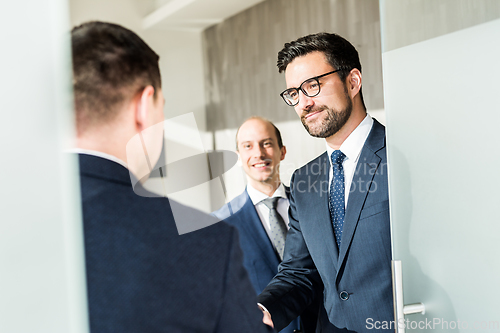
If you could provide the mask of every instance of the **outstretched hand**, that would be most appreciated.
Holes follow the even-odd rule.
[[[272,320],[271,317],[270,313],[264,310],[262,310],[263,312],[263,322],[267,325],[273,328],[274,328],[274,325]]]

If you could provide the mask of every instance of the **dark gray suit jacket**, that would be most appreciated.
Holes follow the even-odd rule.
[[[244,265],[249,273],[250,279],[257,294],[261,293],[263,290],[277,273],[280,259],[273,246],[264,228],[256,210],[246,190],[244,192],[222,207],[217,211],[213,213],[217,217],[236,227],[239,233],[240,242],[244,255]],[[308,307],[305,312],[301,314],[302,328],[305,333],[314,332],[318,315],[319,303],[317,302]],[[286,333],[291,333],[299,329],[301,325],[298,320],[294,320],[286,327],[279,332]],[[285,187],[288,197],[289,195],[289,189]]]
[[[264,228],[256,210],[246,190],[244,192],[212,214],[233,226],[235,226],[238,230],[240,242],[243,251],[244,261],[244,265],[248,272],[253,286],[257,294],[260,294],[267,285],[276,274],[280,260]]]
[[[342,328],[356,332],[365,332],[370,319],[374,321],[393,321],[391,267],[391,247],[387,174],[387,165],[385,143],[385,128],[374,119],[374,124],[361,152],[353,179],[346,210],[341,247],[337,249],[328,209],[328,179],[330,167],[327,154],[323,154],[303,167],[295,171],[291,184],[290,215],[290,229],[287,236],[284,259],[280,266],[278,274],[257,299],[270,311],[276,329],[283,327],[301,311],[325,287],[322,295],[326,315],[332,325],[326,320],[325,332],[335,332]]]
[[[140,197],[133,191],[128,170],[117,163],[98,157],[80,154],[80,168],[88,296],[91,333],[215,332],[268,332],[268,328],[262,322],[262,313],[257,307],[255,294],[242,263],[242,254],[238,241],[236,229],[222,222],[188,234],[179,235],[172,213],[170,199]],[[185,212],[194,214],[200,218],[214,218],[195,210],[185,207]]]

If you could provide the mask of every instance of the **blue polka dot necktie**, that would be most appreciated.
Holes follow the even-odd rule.
[[[286,235],[287,231],[286,225],[281,215],[277,211],[277,205],[280,198],[278,197],[273,197],[262,200],[262,203],[267,206],[270,210],[269,215],[270,228],[270,232],[271,240],[281,260],[283,259],[283,255]]]
[[[338,248],[340,248],[342,235],[345,211],[345,196],[344,173],[342,163],[346,156],[339,150],[335,150],[331,155],[331,159],[333,171],[333,175],[329,193],[329,209],[331,221],[333,225],[334,232]]]

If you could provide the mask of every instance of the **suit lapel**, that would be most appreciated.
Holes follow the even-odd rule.
[[[374,190],[369,186],[373,186],[372,181],[380,164],[381,158],[376,153],[385,146],[385,132],[383,127],[374,118],[374,123],[371,131],[361,152],[352,181],[344,222],[339,258],[338,262],[340,267],[344,260],[348,249],[350,245],[359,220],[364,203],[369,192]]]
[[[337,264],[338,252],[328,207],[329,179],[329,164],[326,151],[318,160],[319,167],[319,172],[314,170],[318,166],[313,163],[308,171],[311,186],[307,190],[307,194],[305,197],[307,200],[305,207],[308,207],[306,218],[311,221],[310,229],[312,230],[318,244],[324,244],[325,247],[324,252],[333,254],[325,257],[330,259],[335,270],[337,270],[338,262]],[[314,193],[314,195],[309,194]]]
[[[246,196],[246,201],[242,208],[240,216],[243,221],[242,226],[258,247],[260,251],[264,253],[264,258],[271,269],[275,271],[279,262],[278,256],[268,236],[266,231],[250,198],[246,191],[242,194]],[[272,259],[276,258],[276,260]]]
[[[285,185],[284,184],[285,192],[287,199],[290,199],[290,187],[288,187]]]

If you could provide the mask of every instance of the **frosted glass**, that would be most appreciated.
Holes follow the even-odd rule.
[[[0,4],[0,29],[2,49],[0,61],[2,108],[2,127],[0,137],[0,333],[87,333],[88,329],[83,244],[77,163],[76,157],[61,152],[72,144],[73,128],[71,93],[71,66],[67,4],[66,0],[41,0],[28,2],[4,1]]]
[[[500,220],[498,212],[500,201],[500,154],[498,132],[500,121],[499,93],[500,61],[500,19],[384,53],[383,60],[386,113],[392,234],[393,238],[393,259],[402,260],[405,304],[423,302],[426,306],[426,313],[406,316],[411,321],[432,321],[434,330],[459,332],[498,331],[500,324],[500,287],[498,280],[500,273]]]

